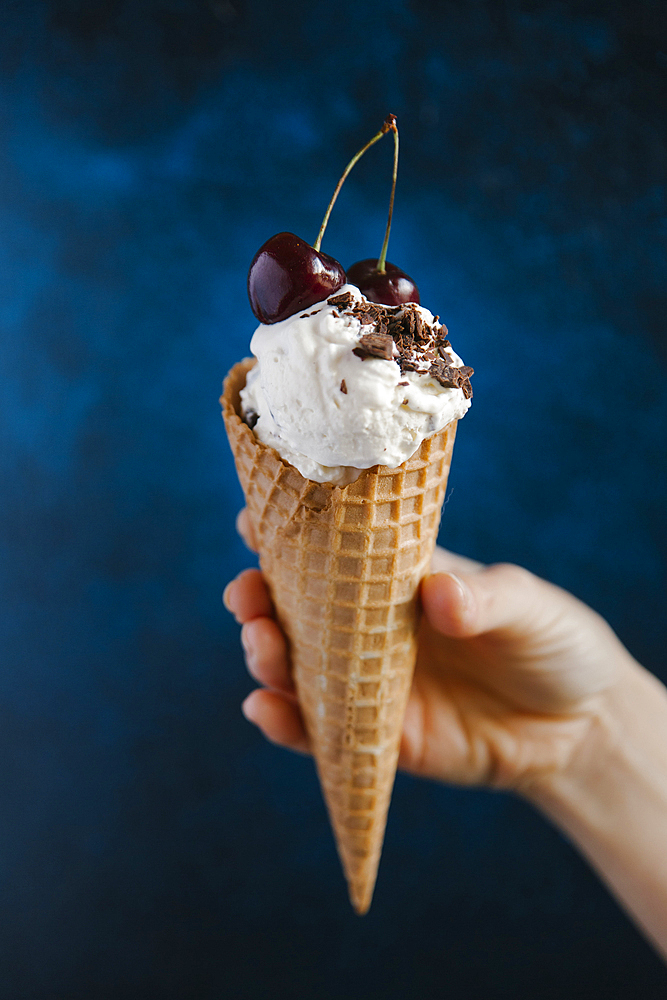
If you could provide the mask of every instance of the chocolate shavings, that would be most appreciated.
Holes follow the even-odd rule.
[[[432,326],[425,322],[417,305],[410,303],[394,306],[355,300],[351,293],[346,292],[329,298],[327,303],[358,318],[362,327],[373,326],[372,332],[364,333],[353,350],[354,354],[363,360],[370,357],[389,361],[395,357],[394,344],[398,352],[397,360],[402,374],[410,372],[429,375],[437,380],[443,387],[461,389],[466,399],[473,397],[470,379],[474,369],[464,366],[456,368],[448,351],[451,345],[447,338],[448,328],[439,322],[439,316],[435,316]],[[347,393],[344,379],[341,385],[341,391]],[[400,385],[409,385],[409,382],[401,382]]]
[[[388,334],[378,333],[371,333],[363,335],[360,339],[357,347],[353,349],[353,353],[363,360],[368,357],[373,357],[387,360],[391,360],[393,356],[394,340]]]
[[[363,327],[373,325],[373,331],[362,335],[353,353],[362,359],[370,357],[392,360],[395,356],[393,348],[394,343],[398,352],[397,360],[402,374],[412,372],[433,376],[443,387],[461,389],[466,399],[472,397],[472,389],[469,379],[474,371],[468,367],[455,367],[448,351],[451,345],[447,338],[448,330],[436,316],[432,326],[424,321],[418,306],[410,303],[392,307],[374,303],[355,301],[348,292],[327,300],[342,310],[348,308],[348,314],[357,317]]]
[[[431,367],[430,373],[443,387],[454,388],[460,388],[467,399],[472,397],[472,388],[470,384],[469,378],[473,373],[473,369],[467,366],[457,367],[447,364],[442,361],[435,361]]]
[[[327,301],[328,304],[340,308],[347,308],[351,306],[354,300],[351,293],[347,292],[330,298]]]

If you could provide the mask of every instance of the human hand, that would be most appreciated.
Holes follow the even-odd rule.
[[[414,679],[406,711],[399,766],[413,774],[453,783],[480,784],[519,791],[547,815],[577,844],[650,940],[667,958],[667,867],[664,863],[664,845],[667,840],[667,689],[632,658],[603,619],[575,597],[514,565],[485,566],[441,549],[436,549],[431,574],[421,584],[423,611]],[[248,670],[264,686],[250,694],[244,703],[244,713],[272,741],[305,753],[310,749],[291,678],[287,643],[275,620],[269,593],[259,570],[246,570],[226,587],[225,604],[241,623]],[[249,545],[254,547],[249,520],[242,510],[237,526]]]
[[[448,782],[509,788],[529,794],[533,784],[566,766],[587,734],[606,698],[635,663],[604,620],[572,595],[516,566],[504,564],[485,566],[440,548],[436,549],[431,575],[421,583],[423,612],[416,669],[405,718],[399,766],[414,774]],[[245,570],[225,590],[225,604],[243,626],[241,635],[250,674],[265,687],[252,692],[243,704],[245,714],[273,742],[308,753],[308,741],[291,678],[287,643],[275,620],[269,594],[259,570]],[[250,547],[254,545],[245,511],[240,512],[238,529]]]

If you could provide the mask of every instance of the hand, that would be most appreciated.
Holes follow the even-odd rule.
[[[513,565],[486,566],[437,548],[432,570],[421,586],[423,612],[414,680],[406,712],[399,766],[415,774],[448,782],[480,784],[522,792],[577,844],[639,926],[667,959],[667,870],[664,847],[667,840],[667,689],[635,661],[600,616],[568,593]],[[307,753],[308,741],[291,680],[287,644],[275,620],[268,591],[259,570],[247,570],[226,587],[225,603],[243,625],[242,636],[249,671],[265,687],[251,693],[244,703],[244,712],[272,741]],[[248,518],[242,510],[237,525],[252,548]]]
[[[423,613],[414,681],[406,713],[399,766],[414,774],[448,782],[509,788],[528,793],[533,784],[566,766],[588,733],[604,702],[635,663],[603,619],[572,595],[518,567],[504,564],[486,566],[438,548],[433,559],[433,574],[421,583]],[[226,587],[224,602],[243,626],[241,635],[250,674],[265,687],[251,693],[244,703],[244,713],[273,742],[308,753],[308,741],[292,683],[286,641],[275,620],[267,588],[259,570],[246,570]],[[254,547],[247,515],[242,510],[237,527],[250,547]]]

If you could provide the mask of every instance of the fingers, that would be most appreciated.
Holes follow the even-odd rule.
[[[296,699],[291,675],[287,645],[284,635],[273,617],[274,611],[267,587],[259,570],[250,569],[243,572],[226,587],[223,597],[224,604],[242,625],[241,638],[248,670],[253,678],[270,690],[262,689],[254,690],[241,705],[246,718],[260,728],[266,738],[275,743],[301,753],[309,753],[309,746],[301,714]]]
[[[496,630],[507,630],[525,633],[566,612],[589,610],[575,598],[518,566],[507,564],[496,564],[471,573],[458,571],[434,574],[424,580],[421,594],[424,611],[431,625],[444,635],[459,638],[470,637]]]
[[[278,693],[257,688],[243,701],[242,710],[248,720],[259,727],[267,739],[274,743],[302,753],[310,753],[309,743],[301,715],[296,702],[289,701]]]
[[[256,617],[272,617],[274,612],[270,596],[263,577],[260,571],[256,569],[247,569],[239,574],[236,578],[227,585],[223,594],[223,602],[225,606],[236,618],[239,623],[244,624]]]
[[[252,524],[248,513],[247,508],[243,508],[236,517],[236,529],[249,549],[255,553],[257,550],[257,545]]]
[[[291,694],[295,691],[290,672],[287,645],[283,634],[275,621],[266,617],[258,617],[244,624],[241,633],[241,640],[244,650],[247,668],[252,677],[265,686]]]
[[[241,636],[248,670],[253,677],[264,685],[286,692],[293,692],[293,687],[289,667],[289,658],[285,637],[273,617],[274,611],[266,585],[259,570],[250,569],[243,572],[227,586],[223,595],[223,600],[227,608],[243,626]]]
[[[304,725],[295,694],[290,672],[289,659],[286,641],[278,625],[272,618],[258,617],[242,625],[241,638],[249,673],[266,688],[253,691],[244,701],[242,709],[247,719],[259,727],[266,738],[275,743],[299,752],[308,753],[309,749]]]

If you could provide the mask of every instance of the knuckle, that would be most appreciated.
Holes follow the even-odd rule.
[[[519,588],[526,589],[533,587],[535,582],[536,578],[532,572],[525,568],[516,564],[503,562],[491,565],[487,571],[492,575],[497,578],[497,582],[513,589]]]

